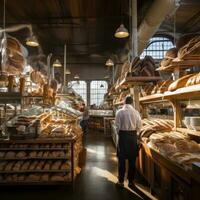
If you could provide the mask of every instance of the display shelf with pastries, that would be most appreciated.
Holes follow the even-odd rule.
[[[182,42],[180,42],[178,41],[175,48],[173,48],[167,51],[164,58],[160,63],[160,67],[156,69],[159,71],[165,71],[172,72],[176,70],[181,71],[181,70],[185,70],[195,66],[200,66],[200,36],[198,35],[191,37],[190,39],[189,36],[187,40],[184,39],[184,37],[179,39]],[[183,43],[181,40],[185,40]],[[179,44],[182,43],[181,45]]]
[[[82,149],[82,132],[80,127],[76,123],[73,117],[55,110],[50,108],[46,109],[40,106],[34,106],[25,110],[19,115],[7,122],[7,132],[8,138],[4,140],[3,137],[0,141],[0,175],[2,179],[0,177],[0,184],[18,184],[18,182],[26,184],[38,184],[49,182],[49,184],[73,182],[77,174],[80,173],[79,160],[79,156]],[[49,177],[44,182],[42,178],[45,175]],[[12,170],[13,178],[9,174]],[[22,181],[21,174],[24,176]],[[30,178],[33,173],[33,179]],[[35,174],[38,176],[34,178]]]
[[[122,69],[121,74],[116,83],[115,89],[117,89],[129,87],[133,85],[143,85],[149,82],[154,82],[160,80],[161,78],[156,70],[156,67],[154,59],[150,56],[145,56],[145,58],[144,59],[140,59],[139,57],[134,58],[134,59],[131,63],[129,62],[124,63],[124,64],[122,67]]]
[[[199,187],[200,183],[199,180],[194,185],[193,183],[195,171],[193,169],[193,162],[200,162],[200,144],[191,139],[187,134],[183,134],[183,129],[178,129],[174,130],[174,124],[173,120],[167,120],[159,119],[155,120],[149,119],[144,119],[142,122],[143,126],[140,134],[141,138],[141,145],[138,162],[137,168],[142,175],[143,175],[150,185],[151,189],[161,198],[162,195],[172,195],[170,198],[173,198],[173,192],[172,191],[175,181],[178,187],[183,187],[182,193],[179,193],[179,195],[188,195],[189,199],[193,199],[192,194],[198,184]],[[164,184],[161,184],[167,179],[169,181]],[[168,189],[166,192],[163,187],[167,187]],[[159,180],[155,178],[159,176]]]

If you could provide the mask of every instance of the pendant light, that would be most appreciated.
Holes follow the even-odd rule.
[[[112,60],[110,59],[108,59],[105,64],[106,66],[110,67],[114,66],[114,64]]]
[[[58,59],[56,59],[53,64],[53,67],[62,67],[62,65]]]
[[[28,46],[35,47],[39,46],[39,43],[35,35],[32,34],[28,39],[27,37],[26,44]]]
[[[121,23],[121,26],[120,24],[119,29],[118,27],[114,35],[116,38],[125,38],[129,36],[129,31],[128,33],[127,27],[126,29],[123,23]],[[121,4],[121,21],[122,19],[122,3],[120,0]]]
[[[117,38],[125,38],[129,36],[129,32],[128,31],[125,27],[124,24],[121,24],[117,30],[116,31],[114,36]]]
[[[79,75],[77,73],[74,77],[74,79],[80,79]]]
[[[70,75],[71,73],[68,67],[65,72],[66,75]]]

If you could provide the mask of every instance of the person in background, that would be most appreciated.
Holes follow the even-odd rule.
[[[128,186],[133,188],[134,184],[135,164],[136,159],[138,147],[137,142],[137,132],[139,135],[139,133],[141,126],[141,119],[140,115],[138,111],[134,109],[133,105],[133,99],[131,96],[127,96],[129,97],[126,97],[124,106],[119,110],[117,111],[116,116],[115,122],[117,130],[119,137],[117,150],[118,160],[118,180],[117,185],[121,187],[125,186],[124,185],[125,167],[125,161],[127,158],[128,162]]]
[[[88,125],[89,115],[89,111],[86,105],[84,104],[86,103],[82,103],[82,106],[80,110],[83,114],[82,119],[80,122],[80,125],[84,134],[86,134],[88,131]]]

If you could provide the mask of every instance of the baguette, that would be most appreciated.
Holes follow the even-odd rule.
[[[193,74],[190,74],[186,75],[182,77],[170,84],[169,88],[167,89],[170,91],[174,91],[180,88],[181,88],[185,87],[188,80],[190,78],[195,75]]]

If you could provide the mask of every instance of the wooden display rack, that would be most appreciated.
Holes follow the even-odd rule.
[[[169,66],[163,67],[161,67],[157,68],[157,71],[165,71],[172,72],[176,69],[180,70],[184,70],[190,68],[194,66],[200,66],[200,60],[181,60],[179,61],[172,61],[172,62]]]
[[[122,80],[118,85],[116,85],[115,89],[118,89],[132,86],[132,85],[136,86],[134,85],[140,85],[138,86],[144,85],[149,82],[153,82],[161,80],[161,77],[156,77],[158,76],[154,77],[144,76],[140,77],[136,76],[134,77],[127,77]]]
[[[71,177],[70,180],[62,181],[50,181],[50,180],[45,182],[43,181],[25,181],[27,180],[21,181],[6,181],[0,182],[0,185],[51,185],[64,184],[68,184],[73,182],[75,177],[75,154],[79,154],[81,152],[76,152],[75,148],[74,147],[76,143],[80,138],[79,137],[67,138],[58,138],[44,139],[46,138],[41,139],[17,140],[0,140],[0,151],[12,151],[18,153],[16,152],[22,151],[26,152],[27,156],[28,157],[22,158],[0,158],[0,162],[3,161],[21,161],[30,160],[57,161],[59,160],[63,162],[64,161],[70,161],[70,168],[68,169],[62,169],[52,170],[54,169],[47,170],[43,169],[39,170],[36,169],[32,170],[22,170],[18,171],[14,170],[7,170],[9,171],[4,170],[0,171],[0,175],[7,176],[5,175],[12,174],[17,174],[15,175],[23,174],[27,174],[38,173],[42,175],[42,174],[47,173],[50,175],[57,173],[64,173],[68,174],[69,173]],[[37,157],[33,158],[29,156],[30,151],[35,151],[37,152],[42,151],[46,151],[50,152],[55,150],[58,151],[65,151],[69,152],[69,156],[63,157]],[[21,145],[21,144],[30,146],[28,147],[30,148],[23,148],[19,147],[11,148],[13,147],[6,148],[3,146],[16,145]],[[66,146],[66,148],[51,148],[52,145],[56,145],[57,144],[61,144]],[[50,144],[49,148],[40,148],[39,145],[44,145],[46,144]],[[34,145],[38,145],[37,149],[36,147],[35,149]],[[32,146],[32,148],[29,147]]]
[[[177,198],[179,194],[182,199],[196,199],[199,197],[200,193],[199,189],[200,185],[200,180],[194,177],[198,177],[193,170],[187,171],[180,166],[163,156],[143,143],[139,155],[139,164],[138,168],[141,173],[149,183],[153,191],[157,193],[160,199],[172,199]],[[187,135],[198,142],[200,141],[200,131],[190,130],[185,128],[181,128],[182,124],[182,114],[180,104],[180,100],[189,100],[200,99],[200,83],[199,85],[195,85],[178,89],[172,92],[165,92],[162,94],[156,94],[143,97],[140,98],[140,104],[144,106],[145,110],[148,105],[153,103],[164,102],[168,102],[172,105],[174,112],[174,130],[182,133]],[[179,74],[178,75],[176,78],[179,78],[179,75],[180,70],[184,70],[193,66],[200,65],[200,60],[184,60],[186,61],[174,62],[169,66],[165,68],[165,71],[172,71]]]

